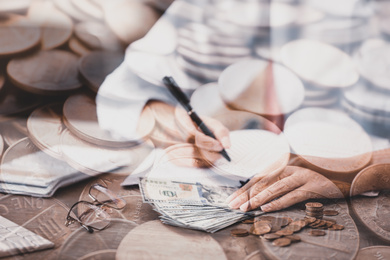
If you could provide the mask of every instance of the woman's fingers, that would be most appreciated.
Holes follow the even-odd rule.
[[[294,176],[289,176],[273,184],[267,188],[263,190],[256,195],[252,196],[250,200],[240,206],[241,211],[248,211],[257,208],[270,201],[295,189],[299,187],[303,184],[301,179]]]
[[[296,190],[291,191],[285,195],[262,206],[261,205],[261,210],[265,212],[270,212],[280,210],[291,206],[295,204],[311,198],[311,196],[309,192],[308,191],[296,189]]]

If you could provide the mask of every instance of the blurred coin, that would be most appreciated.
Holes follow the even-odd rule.
[[[63,109],[64,119],[64,123],[70,130],[74,134],[80,138],[94,144],[112,147],[127,147],[132,146],[140,142],[148,136],[154,128],[155,122],[152,113],[149,109],[144,109],[137,128],[137,140],[130,140],[114,138],[106,131],[100,128],[97,117],[95,100],[90,96],[86,94],[78,94],[71,96],[65,101]]]
[[[81,87],[81,84],[78,79],[77,63],[78,57],[72,53],[60,50],[52,50],[48,51],[41,51],[26,57],[15,58],[8,63],[7,72],[11,80],[19,87],[29,92],[48,95],[54,95],[65,94],[75,90]]]
[[[303,28],[302,33],[301,31],[302,38],[317,40],[325,43],[332,44],[339,46],[344,46],[350,50],[352,45],[360,42],[370,37],[371,35],[371,30],[369,22],[365,19],[359,18],[346,17],[348,18],[336,18],[326,19],[317,23],[310,24]]]
[[[182,47],[197,53],[207,55],[219,55],[227,57],[238,56],[247,56],[251,54],[250,49],[245,47],[233,46],[229,46],[217,45],[203,42],[197,42],[197,38],[187,39],[182,37],[178,39],[178,45]]]
[[[11,146],[20,140],[26,137],[26,135],[21,133],[14,128],[9,122],[3,122],[0,126],[0,131],[4,141],[7,146]]]
[[[249,232],[247,230],[243,229],[232,229],[231,231],[231,235],[234,237],[244,237],[249,235]]]
[[[82,56],[90,53],[92,50],[90,49],[81,42],[75,37],[71,37],[69,41],[68,42],[68,46],[71,51],[80,56]]]
[[[87,16],[91,17],[97,20],[103,20],[104,16],[103,11],[101,6],[97,5],[94,1],[90,0],[71,0],[71,4],[76,8],[82,13],[83,13]]]
[[[22,114],[21,116],[15,117],[10,120],[10,122],[16,130],[23,134],[27,135],[28,134],[27,125],[27,118],[25,118]]]
[[[32,49],[40,43],[41,35],[40,27],[32,25],[32,21],[23,16],[10,14],[2,14],[0,21],[0,55],[1,57],[14,55],[22,53]]]
[[[330,230],[343,230],[344,228],[344,226],[342,225],[337,224],[333,224],[329,229]]]
[[[349,18],[354,16],[359,17],[366,17],[371,15],[372,9],[370,5],[372,3],[360,2],[353,0],[346,0],[342,7],[338,7],[334,6],[339,2],[336,0],[331,0],[326,2],[319,0],[303,0],[301,4],[307,5],[318,10],[322,11],[330,16],[339,17],[347,17]]]
[[[382,40],[378,39],[371,39],[364,42],[361,46],[358,52],[354,55],[357,65],[357,67],[362,76],[372,83],[376,86],[382,89],[389,90],[390,78],[387,72],[389,66],[390,54],[390,44]]]
[[[176,58],[176,60],[179,66],[186,72],[190,75],[200,79],[201,80],[208,82],[209,81],[216,81],[219,77],[222,72],[222,69],[214,68],[207,68],[201,65],[197,64],[195,64],[189,61],[178,55]]]
[[[32,143],[28,138],[24,138],[7,149],[2,158],[0,169],[1,169],[1,174],[2,188],[7,192],[7,183],[14,184],[25,185],[25,192],[29,193],[29,186],[47,187],[53,182],[65,176],[70,176],[77,173],[75,169],[69,166],[67,163],[52,157],[43,152]]]
[[[27,15],[33,24],[40,27],[42,31],[41,48],[45,50],[52,49],[64,45],[68,41],[72,34],[73,30],[73,22],[67,15],[55,8],[54,4],[51,2],[34,2],[29,8]]]
[[[325,215],[323,216],[335,216],[339,214],[339,212],[338,211],[330,210],[324,210],[323,214]]]
[[[214,66],[219,67],[217,66],[225,67],[242,60],[250,58],[250,56],[229,56],[214,54],[202,54],[181,46],[180,45],[177,49],[177,53],[182,56],[186,59],[194,63],[195,63],[207,66]]]
[[[295,111],[286,121],[284,131],[293,151],[315,168],[324,171],[331,176],[336,178],[351,178],[353,173],[361,169],[368,164],[371,158],[372,148],[371,141],[366,132],[353,120],[343,113],[327,109],[317,108],[308,108]]]
[[[103,82],[106,76],[112,72],[122,63],[123,59],[123,54],[114,52],[93,52],[88,54],[87,54],[80,59],[78,68],[81,76],[87,84],[87,86],[95,92],[97,92],[100,86]]]
[[[305,80],[313,84],[320,86],[332,88],[341,88],[350,86],[357,82],[359,78],[359,75],[351,58],[345,53],[333,46],[317,41],[305,39],[292,41],[283,46],[281,52],[283,63],[295,73]]]
[[[323,209],[323,205],[322,203],[314,202],[310,202],[305,204],[306,209],[311,211],[314,210],[318,209],[322,210]]]
[[[390,163],[390,149],[388,148],[384,149],[381,149],[374,151],[373,150],[372,159],[370,163],[370,164],[374,165],[375,164],[386,164]]]
[[[358,260],[369,260],[386,259],[390,258],[390,246],[370,246],[372,247],[368,247],[360,249],[355,259]]]
[[[122,51],[122,44],[112,31],[108,27],[102,23],[94,22],[83,22],[75,25],[74,32],[75,36],[84,44],[89,48],[96,50],[118,51]]]
[[[191,105],[198,114],[202,116],[202,115],[212,117],[216,115],[224,113],[229,111],[228,107],[225,104],[220,95],[218,87],[218,83],[214,82],[213,83],[209,83],[201,86],[196,89],[192,95],[190,101]],[[177,113],[175,110],[175,114]],[[181,108],[176,108],[179,109]]]
[[[216,11],[215,15],[218,19],[230,22],[241,26],[250,27],[276,27],[285,26],[293,23],[296,18],[295,10],[293,6],[281,3],[273,3],[271,4],[255,2],[245,2],[232,1],[228,2],[220,1],[216,7]]]
[[[244,110],[255,113],[265,115],[281,115],[292,112],[300,105],[304,97],[304,89],[302,83],[297,76],[281,65],[261,60],[247,60],[233,64],[223,71],[218,81],[221,98],[229,105],[239,110]]]
[[[281,237],[282,236],[275,233],[270,233],[268,234],[264,234],[262,237],[267,240],[274,240]]]
[[[149,142],[128,148],[111,148],[101,147],[84,141],[72,135],[67,129],[63,131],[61,138],[61,146],[64,158],[71,165],[80,171],[89,175],[95,175],[122,167],[129,166],[136,168],[143,160],[155,147]]]
[[[252,227],[251,227],[249,232],[254,235],[263,235],[268,233],[271,232],[272,227],[270,223],[264,222],[257,221],[259,222],[255,222]]]
[[[16,87],[10,83],[6,83],[1,91],[0,100],[0,118],[6,119],[6,115],[7,116],[17,115],[28,111],[38,106],[42,102],[42,98],[36,95],[30,94]]]
[[[183,39],[194,41],[198,43],[207,44],[211,44],[219,46],[226,46],[239,47],[244,48],[247,44],[247,40],[242,37],[237,36],[233,34],[225,34],[213,29],[209,26],[202,23],[188,23],[184,26],[179,28],[178,31],[178,36]]]
[[[369,191],[375,191],[386,190],[390,189],[390,164],[375,164],[365,168],[358,173],[354,179],[351,186],[350,193],[351,196],[355,196],[363,193]]]
[[[325,231],[319,230],[311,230],[307,233],[311,236],[324,236],[326,235]]]
[[[109,250],[110,250],[107,256],[112,257],[116,257],[112,252],[117,250],[118,247],[129,232],[138,225],[134,222],[122,219],[117,219],[111,219],[109,227],[101,231],[92,233],[87,232],[83,227],[80,227],[69,236],[63,243],[56,259],[70,260],[83,259],[88,259],[92,254],[96,256],[92,259],[99,259],[99,252],[104,255]]]
[[[364,84],[358,84],[354,86],[345,90],[344,95],[345,100],[354,107],[366,112],[374,115],[372,116],[379,115],[383,115],[390,116],[390,95],[387,93],[379,90],[375,88],[370,87]]]
[[[390,228],[388,218],[390,211],[390,193],[388,190],[380,192],[379,196],[375,197],[370,197],[358,196],[351,198],[351,203],[352,207],[358,218],[366,227],[379,237],[387,241],[390,241]]]
[[[286,229],[281,229],[283,230],[280,230],[274,233],[281,236],[288,236],[293,234],[294,232],[294,231]]]
[[[48,154],[57,159],[62,159],[61,143],[60,141],[62,132],[64,128],[62,121],[62,104],[52,104],[39,108],[32,112],[27,121],[28,135],[31,141],[39,148],[44,152]]]
[[[149,6],[137,1],[119,1],[117,2],[108,4],[103,6],[105,20],[107,24],[111,29],[121,40],[127,44],[129,44],[136,40],[140,39],[145,35],[158,19],[159,16],[157,12]]]
[[[289,246],[291,244],[291,240],[287,238],[280,238],[275,240],[271,243],[275,246],[282,247]]]
[[[255,48],[256,53],[259,57],[264,59],[269,60],[280,63],[282,63],[281,54],[281,47],[279,46],[273,46],[268,43],[269,44],[260,45]]]
[[[117,251],[116,258],[117,260],[127,259],[130,255],[135,258],[141,258],[147,256],[148,259],[197,259],[201,258],[214,259],[227,259],[223,249],[219,243],[208,234],[192,230],[180,228],[176,228],[162,224],[159,220],[155,220],[143,224],[132,229],[125,237],[120,244]]]
[[[297,235],[289,235],[285,237],[289,239],[290,239],[292,243],[299,242],[301,241],[301,238]]]
[[[68,15],[73,19],[77,21],[86,21],[91,20],[91,17],[86,15],[86,14],[77,9],[72,3],[71,0],[53,0],[54,3],[59,10],[62,11]]]

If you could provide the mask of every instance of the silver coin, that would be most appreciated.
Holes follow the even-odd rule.
[[[327,177],[350,178],[352,174],[361,169],[368,164],[371,158],[372,150],[372,146],[371,141],[368,135],[359,124],[352,119],[345,113],[328,109],[320,108],[305,108],[295,112],[287,118],[285,125],[284,132],[293,151],[311,165],[322,171]]]
[[[7,146],[11,146],[20,140],[28,136],[25,136],[27,135],[21,133],[14,128],[9,122],[5,122],[1,124],[0,128],[1,130],[0,131],[4,141]]]
[[[359,109],[371,114],[376,115],[385,115],[390,116],[390,94],[385,92],[379,91],[375,88],[373,88],[363,84],[359,84],[345,90],[344,93],[344,98],[351,104]]]
[[[372,83],[376,86],[383,89],[388,90],[390,89],[390,79],[388,71],[389,71],[390,51],[390,44],[382,40],[376,39],[370,39],[362,44],[362,45],[358,52],[355,53],[354,57],[357,64],[358,69],[362,76]]]
[[[294,72],[303,79],[314,85],[331,88],[341,88],[350,86],[357,82],[360,77],[350,56],[333,46],[317,41],[305,39],[292,41],[283,46],[281,51],[283,63]]]
[[[221,96],[225,103],[232,107],[239,110],[243,110],[263,115],[282,115],[293,111],[300,106],[304,98],[304,89],[301,80],[294,74],[283,66],[278,64],[261,60],[246,60],[234,64],[225,69],[218,80],[218,85]]]
[[[222,70],[217,68],[208,68],[201,65],[192,63],[179,55],[175,58],[179,66],[186,72],[190,75],[194,76],[200,79],[207,81],[214,81],[218,80],[219,77],[222,72]]]

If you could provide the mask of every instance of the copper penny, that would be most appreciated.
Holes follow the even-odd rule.
[[[301,240],[300,236],[296,235],[289,235],[284,237],[287,238],[291,240],[291,242],[294,242],[292,243],[296,242],[300,242]]]
[[[38,27],[31,26],[32,21],[22,16],[10,14],[2,14],[0,21],[0,57],[15,55],[20,53],[25,52],[37,46],[40,42],[41,36],[40,28]]]
[[[241,222],[244,224],[253,224],[254,223],[254,219],[253,218],[251,219],[247,219]]]
[[[255,223],[251,228],[249,232],[254,235],[263,235],[270,232],[271,230],[271,225],[268,223],[263,223],[255,222]],[[259,224],[256,224],[257,223]]]
[[[326,235],[325,231],[319,230],[310,230],[308,234],[311,236],[324,236]]]
[[[291,235],[295,232],[294,231],[286,229],[281,229],[283,230],[280,230],[274,233],[278,235],[285,236]]]
[[[244,237],[249,235],[249,232],[247,230],[243,229],[232,229],[231,231],[231,235],[235,237]]]
[[[280,238],[275,240],[271,243],[276,246],[281,247],[289,246],[291,244],[291,240],[287,238]]]
[[[316,208],[314,209],[318,208],[322,208],[323,206],[323,204],[318,202],[310,202],[305,204],[306,208]]]
[[[324,210],[323,214],[326,216],[335,216],[339,214],[340,213],[334,210]]]
[[[337,224],[333,224],[329,229],[330,230],[343,230],[344,228],[344,226],[342,225]]]
[[[87,86],[95,92],[97,92],[100,86],[103,82],[106,76],[112,72],[122,63],[123,59],[123,54],[114,52],[93,52],[84,56],[80,59],[78,68],[81,76]]]
[[[19,87],[29,92],[48,95],[53,95],[66,94],[80,88],[81,84],[78,78],[78,72],[77,67],[78,57],[72,53],[60,50],[52,50],[48,51],[41,51],[25,57],[15,58],[8,63],[7,72],[12,82]]]
[[[305,219],[304,219],[306,223],[306,224],[310,224],[316,221],[317,219],[314,217],[305,217]]]
[[[269,234],[264,234],[262,237],[267,240],[273,240],[277,239],[281,237],[282,236],[275,233],[267,233]]]
[[[288,225],[288,226],[284,228],[287,230],[291,230],[292,232],[296,232],[300,231],[303,227],[302,227],[299,225]]]
[[[357,174],[352,183],[351,188],[350,195],[353,196],[369,191],[374,191],[385,190],[390,189],[390,164],[376,164],[368,167],[362,170]]]
[[[88,54],[92,52],[92,50],[90,49],[81,42],[75,37],[71,37],[69,41],[68,42],[68,46],[70,50],[74,53],[79,56],[82,56]]]

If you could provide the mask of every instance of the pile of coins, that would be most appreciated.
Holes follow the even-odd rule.
[[[309,217],[313,217],[317,219],[322,219],[324,212],[324,208],[323,204],[316,202],[308,202],[310,203],[306,203],[306,216]]]
[[[249,219],[242,222],[244,224],[252,224],[249,230],[241,228],[231,230],[231,235],[235,237],[242,237],[250,234],[258,236],[267,241],[271,241],[274,246],[284,247],[297,242],[311,243],[311,241],[304,240],[299,235],[295,234],[303,231],[306,227],[310,229],[307,234],[311,236],[325,236],[326,234],[325,230],[330,230],[335,231],[344,229],[344,225],[337,224],[335,220],[329,219],[322,219],[325,212],[335,215],[339,213],[333,210],[325,211],[322,203],[314,202],[310,202],[306,204],[306,216],[302,219],[293,220],[292,218],[288,217],[261,216],[255,219]],[[307,215],[309,213],[315,213],[316,217]]]

